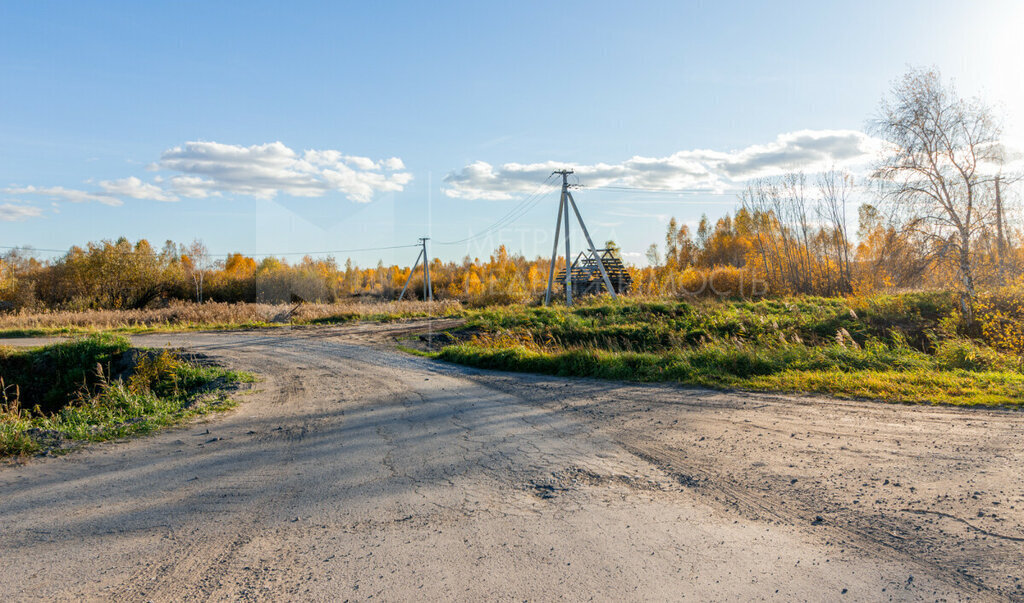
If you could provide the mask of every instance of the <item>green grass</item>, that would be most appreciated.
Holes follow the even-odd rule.
[[[505,306],[467,312],[469,326],[491,332],[509,330],[547,340],[564,347],[587,346],[608,349],[656,351],[673,349],[717,339],[737,339],[748,342],[778,341],[780,336],[810,343],[834,339],[838,329],[844,329],[861,346],[872,338],[893,341],[893,336],[918,341],[955,307],[955,297],[941,292],[854,299],[807,297],[753,301],[677,300],[656,301],[591,299],[571,308],[562,306],[544,307]]]
[[[413,348],[403,345],[399,344],[395,347],[400,351],[413,355],[422,357],[433,358],[437,357],[437,353]]]
[[[199,415],[231,408],[234,404],[223,389],[233,384],[255,381],[254,375],[211,366],[201,366],[184,361],[169,353],[142,353],[128,375],[115,379],[110,377],[131,347],[125,338],[111,335],[95,335],[34,349],[0,349],[0,371],[6,388],[4,397],[0,397],[0,456],[32,454],[52,449],[60,452],[69,443],[105,440],[146,433]],[[20,391],[19,402],[14,402],[15,384]]]
[[[593,300],[572,308],[561,306],[546,308],[505,307],[471,311],[466,328],[476,336],[471,340],[445,347],[433,355],[442,360],[485,368],[617,380],[651,382],[665,381],[715,388],[822,394],[897,402],[1021,407],[1024,403],[1024,374],[1020,357],[997,352],[982,342],[950,331],[948,317],[956,309],[955,297],[947,293],[919,293],[852,299],[810,297],[753,301],[681,301]]]
[[[20,393],[19,398],[23,407],[31,408],[38,405],[41,413],[49,413],[57,410],[66,404],[70,396],[81,388],[93,388],[99,379],[97,367],[104,367],[109,372],[111,363],[131,348],[130,343],[125,338],[108,335],[97,335],[32,349],[0,348],[0,376],[8,389],[16,386]]]

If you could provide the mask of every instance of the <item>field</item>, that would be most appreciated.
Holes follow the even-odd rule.
[[[223,330],[271,327],[289,325],[309,325],[338,324],[358,320],[387,321],[418,317],[461,314],[462,306],[457,302],[358,302],[329,304],[307,303],[301,305],[248,303],[208,303],[200,304],[176,301],[163,308],[135,310],[101,310],[26,312],[0,315],[0,337],[25,337],[91,333],[103,331],[123,333],[172,332],[187,330]]]
[[[1024,374],[1020,356],[1012,350],[998,351],[995,346],[1007,339],[990,337],[1006,330],[983,327],[981,336],[970,338],[961,331],[955,295],[944,293],[920,293],[866,298],[800,298],[754,301],[682,301],[594,300],[572,308],[503,307],[471,312],[458,341],[434,352],[439,359],[486,368],[631,381],[669,381],[704,387],[823,394],[898,402],[1020,406],[1024,401]],[[982,314],[992,324],[1005,314]]]
[[[1022,368],[1024,311],[1021,292],[1013,289],[980,295],[976,303],[977,323],[966,328],[954,292],[925,292],[841,298],[802,297],[756,300],[590,298],[575,306],[501,305],[468,309],[456,302],[364,302],[290,305],[206,303],[175,303],[165,308],[145,310],[25,313],[0,316],[0,337],[104,332],[134,333],[334,325],[357,321],[387,322],[426,317],[462,318],[465,322],[445,337],[434,337],[428,353],[442,360],[486,368],[627,381],[665,381],[711,388],[822,394],[896,402],[1019,407],[1024,401],[1024,373]]]

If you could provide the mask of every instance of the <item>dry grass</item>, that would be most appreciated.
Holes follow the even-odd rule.
[[[405,301],[401,302],[351,302],[328,304],[302,304],[290,314],[295,305],[248,303],[205,303],[175,302],[164,308],[133,310],[121,310],[57,311],[0,315],[0,335],[8,336],[54,334],[104,330],[135,332],[139,331],[220,328],[240,328],[281,324],[330,324],[364,319],[391,320],[422,316],[450,316],[462,313],[462,306],[455,301],[432,302]]]

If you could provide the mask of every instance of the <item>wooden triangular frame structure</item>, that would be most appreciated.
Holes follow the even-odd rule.
[[[573,302],[572,270],[569,231],[570,224],[569,207],[573,211],[588,243],[591,254],[595,259],[606,289],[614,299],[617,295],[601,258],[586,227],[573,197],[568,189],[568,175],[573,174],[573,170],[562,170],[551,173],[561,175],[563,180],[558,211],[551,263],[544,305],[550,304],[558,250],[559,238],[564,216],[564,230],[566,267],[565,278],[566,304],[571,306]]]
[[[571,281],[575,298],[590,294],[599,293],[605,286],[598,265],[598,260],[602,263],[613,287],[614,292],[618,294],[626,292],[632,284],[632,278],[628,271],[613,249],[597,249],[598,254],[597,258],[588,251],[580,251],[571,265]],[[555,283],[562,287],[565,282],[566,272],[563,270],[555,275]]]

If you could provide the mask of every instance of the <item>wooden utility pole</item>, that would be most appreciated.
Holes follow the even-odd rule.
[[[430,237],[422,237],[419,239],[421,247],[416,260],[405,285],[397,301],[402,300],[422,257],[424,264],[424,299],[428,301],[433,301],[432,294],[432,286],[430,278],[429,265],[429,257],[427,251],[426,241],[428,241]]]
[[[569,191],[568,175],[573,174],[574,170],[562,170],[551,173],[561,175],[563,180],[558,210],[552,256],[549,271],[548,284],[545,297],[545,306],[550,303],[553,284],[555,265],[557,257],[560,230],[564,220],[565,254],[566,267],[565,273],[566,304],[571,306],[573,301],[572,268],[572,261],[569,234],[570,220],[569,216],[570,208],[576,217],[599,269],[606,288],[613,298],[617,297],[609,277],[599,254],[586,227],[573,197]]]

